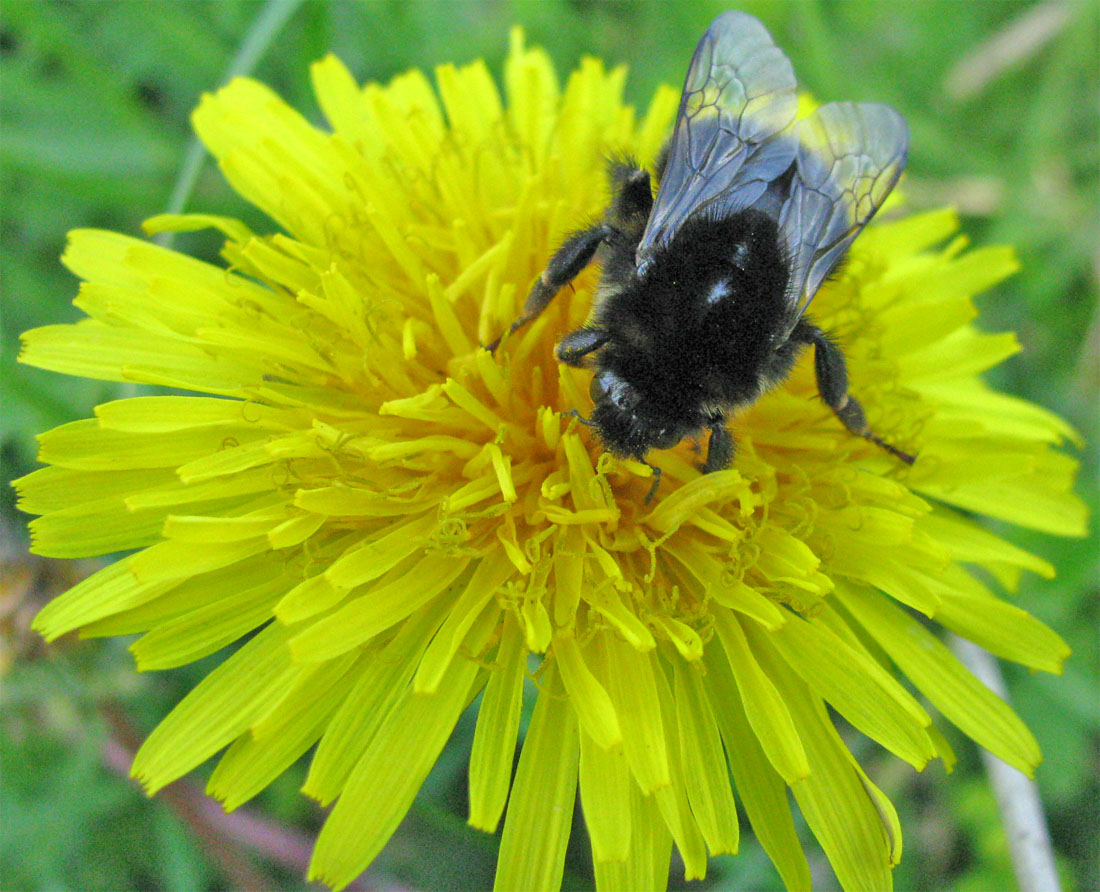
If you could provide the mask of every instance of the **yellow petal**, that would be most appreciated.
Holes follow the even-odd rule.
[[[134,758],[131,772],[151,794],[186,773],[235,739],[274,701],[281,696],[301,671],[291,663],[287,645],[287,629],[273,623],[248,642],[208,675],[176,706],[148,737]]]
[[[168,587],[161,586],[157,589],[163,593],[130,607],[120,607],[119,611],[84,626],[81,630],[82,636],[127,635],[149,631],[191,612],[203,610],[237,593],[259,587],[282,576],[283,568],[272,563],[260,555],[253,558],[210,573],[198,575]]]
[[[678,714],[672,691],[658,662],[655,667],[654,678],[660,701],[660,714],[663,722],[667,751],[670,781],[669,785],[656,790],[653,795],[684,863],[684,880],[705,879],[707,864],[706,842],[688,799],[679,734],[676,727]]]
[[[667,887],[672,839],[652,796],[643,796],[636,784],[630,784],[631,832],[630,854],[625,861],[607,861],[595,860],[594,867],[596,887],[599,892],[635,892],[639,890],[660,889]]]
[[[204,213],[184,214],[165,213],[148,218],[141,224],[146,235],[156,235],[162,233],[193,232],[211,228],[218,230],[231,240],[243,243],[254,237],[253,233],[243,222],[229,217]]]
[[[238,516],[171,515],[165,520],[163,534],[165,538],[200,545],[224,542],[238,542],[261,537],[266,539],[271,531],[286,521],[288,512],[283,504],[267,505]]]
[[[481,703],[469,761],[469,824],[490,833],[495,832],[504,808],[510,786],[521,708],[526,656],[523,645],[523,638],[513,621],[506,620],[499,647]]]
[[[121,502],[124,496],[174,483],[176,479],[174,472],[166,468],[91,472],[48,466],[35,471],[12,482],[19,495],[18,507],[27,513],[42,514],[80,507],[90,502],[118,497]]]
[[[790,621],[769,638],[787,663],[815,693],[823,698],[855,726],[920,771],[935,754],[935,748],[925,731],[931,723],[930,717],[903,687],[877,663],[821,626],[792,616]]]
[[[622,743],[622,734],[614,706],[607,692],[587,666],[581,651],[571,634],[561,634],[554,639],[553,652],[556,657],[563,684],[567,694],[574,705],[581,726],[596,744],[603,749],[608,749]]]
[[[806,776],[810,769],[795,725],[785,702],[784,696],[760,666],[746,639],[739,621],[730,612],[714,611],[715,629],[735,678],[750,725],[772,764],[788,784]]]
[[[263,436],[262,432],[248,429],[242,424],[216,426],[206,430],[188,430],[142,434],[104,429],[96,419],[86,419],[61,426],[39,436],[40,461],[61,467],[85,470],[115,470],[176,467],[192,458],[196,458],[220,451],[228,440],[236,445],[257,440]]]
[[[521,143],[531,147],[538,161],[546,152],[559,91],[556,73],[545,52],[538,49],[524,50],[522,34],[515,28],[511,35],[511,45],[504,76],[508,100],[507,106],[510,122]]]
[[[35,617],[32,627],[49,641],[80,626],[152,600],[172,588],[175,580],[139,580],[132,570],[133,556],[119,560],[98,571],[46,605]]]
[[[29,528],[31,536],[31,553],[56,558],[90,557],[112,552],[140,548],[154,544],[161,538],[165,512],[161,510],[129,512],[119,497],[88,501],[78,506],[55,511],[31,521]]]
[[[582,729],[580,737],[579,779],[581,799],[586,825],[591,841],[594,859],[598,862],[626,861],[631,851],[633,813],[631,789],[635,787],[621,742],[610,748],[601,747]]]
[[[434,694],[415,693],[406,687],[347,778],[339,797],[318,836],[309,868],[309,878],[341,890],[357,877],[381,850],[402,819],[476,689],[478,666],[470,660],[459,660],[443,673]]]
[[[333,661],[315,672],[307,673],[272,710],[270,726],[260,733],[256,730],[237,739],[220,759],[207,785],[207,793],[220,800],[225,811],[232,811],[264,789],[288,768],[320,737],[331,714],[345,698],[346,690],[341,683],[357,658],[353,655]]]
[[[273,606],[286,589],[288,582],[282,575],[249,588],[238,577],[237,586],[212,603],[192,609],[168,621],[160,623],[131,646],[139,670],[166,669],[192,662],[218,650],[265,623],[271,618]]]
[[[165,541],[149,547],[133,556],[129,567],[139,580],[152,583],[160,581],[175,581],[232,565],[267,550],[267,543],[263,537],[236,542],[208,544],[199,550],[187,542]]]
[[[995,535],[973,521],[955,514],[948,509],[941,508],[921,520],[920,527],[948,549],[956,560],[986,564],[1007,564],[1028,569],[1046,578],[1053,578],[1055,571],[1053,566],[1038,556],[1029,553]]]
[[[326,570],[324,575],[336,586],[349,588],[363,584],[379,577],[420,548],[438,525],[438,519],[432,514],[428,514],[387,530],[384,534],[366,542],[346,553]]]
[[[425,653],[415,677],[414,685],[418,691],[429,692],[433,690],[467,636],[479,621],[486,622],[483,612],[499,611],[499,607],[490,603],[495,595],[513,573],[514,569],[504,554],[496,552],[479,562],[464,591],[450,606],[450,613]]]
[[[954,485],[942,485],[936,480],[914,483],[914,488],[948,504],[1056,535],[1083,536],[1087,533],[1087,510],[1082,500],[1070,491],[1077,464],[1064,454],[1046,451],[1039,456],[1018,476],[958,483]],[[965,467],[972,477],[981,473],[981,460],[971,456]]]
[[[326,805],[338,796],[352,770],[396,705],[405,695],[417,664],[428,642],[446,615],[445,604],[429,604],[409,618],[388,642],[373,643],[365,649],[363,661],[343,703],[329,722],[312,761],[303,792]]]
[[[634,777],[643,791],[648,794],[671,783],[663,725],[651,656],[638,651],[612,633],[604,633],[599,639],[601,658],[596,666],[608,681],[607,688],[622,730],[624,749]]]
[[[503,110],[498,90],[484,62],[478,59],[469,65],[459,68],[449,64],[438,66],[436,74],[441,99],[452,127],[476,141],[489,138],[493,125],[502,118]]]
[[[892,887],[891,858],[899,843],[886,834],[893,826],[884,821],[877,798],[872,796],[852,767],[848,750],[833,725],[822,701],[810,693],[806,687],[781,660],[769,644],[766,636],[749,629],[749,636],[754,650],[769,673],[781,684],[806,750],[811,773],[790,785],[808,824],[825,851],[842,887],[848,892],[888,892]]]
[[[945,596],[935,619],[949,629],[997,655],[1036,669],[1061,674],[1063,664],[1070,654],[1070,650],[1062,638],[1037,619],[1016,606],[996,598],[976,585],[964,587],[961,583],[956,590]],[[965,571],[954,567],[952,576],[965,577]]]
[[[466,570],[467,560],[443,555],[428,554],[389,581],[384,581],[365,590],[347,604],[305,627],[291,640],[291,650],[297,660],[304,661],[326,660],[358,646],[403,620],[451,586]]]
[[[697,669],[677,662],[675,668],[676,723],[679,731],[682,765],[688,800],[711,855],[737,853],[739,838],[737,814],[731,787],[731,781],[716,722]]]
[[[837,588],[838,595],[868,633],[882,644],[892,660],[943,715],[967,735],[1002,759],[1030,776],[1040,759],[1039,748],[1033,736],[1009,707],[974,677],[940,641],[919,623],[876,593],[855,587],[846,586]]]
[[[787,793],[787,785],[767,757],[746,717],[741,697],[731,671],[726,655],[716,641],[705,651],[704,660],[707,668],[706,691],[722,737],[739,796],[751,823],[755,835],[774,863],[786,888],[792,892],[809,892],[811,881],[809,866],[796,832]]]
[[[565,697],[555,666],[551,663],[544,677],[518,765],[505,821],[494,885],[498,891],[527,890],[534,892],[556,892],[561,884],[578,782],[579,743],[577,722],[569,701]]]
[[[135,397],[101,404],[94,409],[101,428],[134,433],[159,433],[209,427],[237,426],[258,431],[289,430],[299,426],[307,419],[305,415],[292,410],[282,410],[260,404],[237,400],[176,396],[158,396],[154,397]]]

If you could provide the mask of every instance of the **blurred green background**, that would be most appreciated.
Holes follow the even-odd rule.
[[[1015,599],[1066,637],[1075,653],[1061,679],[1005,668],[1013,702],[1040,740],[1045,757],[1039,780],[1066,889],[1097,889],[1100,840],[1097,615],[1098,278],[1100,21],[1096,2],[808,2],[739,4],[767,23],[806,86],[821,99],[877,99],[898,107],[913,128],[907,192],[915,209],[955,203],[975,244],[1011,243],[1018,247],[1024,270],[980,299],[984,328],[1018,331],[1025,351],[996,372],[997,385],[1065,415],[1086,437],[1080,490],[1092,508],[1092,535],[1072,542],[1005,528],[1000,532],[1058,566],[1058,580],[1027,579]],[[14,364],[18,332],[36,325],[75,320],[76,281],[57,263],[67,230],[91,225],[139,235],[139,221],[167,208],[191,139],[187,117],[202,92],[217,88],[231,66],[244,64],[313,120],[321,120],[308,83],[308,63],[332,51],[361,79],[387,79],[405,68],[484,57],[499,74],[511,24],[519,23],[566,74],[585,53],[630,66],[629,99],[644,107],[658,82],[679,85],[695,42],[723,2],[309,2],[288,6],[261,2],[144,0],[5,0],[0,8],[0,282],[4,291],[0,381],[4,483],[35,468],[33,434],[90,413],[94,403],[126,393],[117,385],[76,380]],[[120,772],[128,751],[217,660],[150,677],[136,675],[124,641],[40,643],[28,624],[41,603],[93,569],[94,562],[67,564],[28,558],[24,519],[5,485],[0,496],[0,551],[6,568],[0,612],[2,688],[0,886],[6,889],[129,889],[304,888],[302,861],[322,814],[298,793],[300,766],[228,822],[187,783],[150,802]],[[934,766],[920,776],[853,734],[851,747],[898,807],[905,830],[905,856],[895,875],[898,889],[998,890],[1015,886],[994,802],[972,744],[952,737],[961,762],[952,777]],[[466,717],[400,831],[358,886],[391,889],[482,889],[490,886],[497,841],[464,826],[464,776],[473,725]],[[671,886],[737,890],[778,888],[778,879],[750,836],[738,858],[717,858],[705,883],[687,884],[674,872]],[[243,217],[259,230],[271,227],[229,190],[209,161],[203,167],[186,207]],[[566,888],[592,886],[586,840],[577,832],[569,849]],[[810,859],[822,889],[836,885],[813,842]],[[216,245],[194,238],[187,247],[212,259]]]

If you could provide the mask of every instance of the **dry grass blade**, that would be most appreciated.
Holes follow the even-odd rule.
[[[1070,20],[1072,10],[1069,3],[1059,1],[1042,3],[1032,7],[1011,21],[987,40],[976,46],[954,65],[944,79],[944,92],[952,101],[961,102],[977,97],[993,82],[1005,72],[1031,58],[1064,29]]]

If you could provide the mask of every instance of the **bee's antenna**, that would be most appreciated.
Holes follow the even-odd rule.
[[[560,413],[562,417],[573,417],[585,426],[596,427],[597,425],[592,421],[583,417],[576,408]]]

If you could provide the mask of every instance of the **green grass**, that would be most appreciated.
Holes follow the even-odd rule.
[[[1066,637],[1075,653],[1061,679],[1008,670],[1012,701],[1040,739],[1046,760],[1038,775],[1066,888],[1094,888],[1100,849],[1097,679],[1097,405],[1100,322],[1097,317],[1100,51],[1098,7],[1087,0],[1059,5],[1067,20],[1048,40],[992,76],[970,97],[953,99],[945,85],[952,73],[1032,6],[1015,2],[821,2],[741,4],[763,18],[792,59],[802,82],[823,100],[853,98],[889,101],[909,119],[913,135],[907,192],[918,209],[957,200],[975,244],[1015,244],[1024,270],[981,299],[983,327],[1017,331],[1026,350],[996,372],[997,385],[1065,415],[1085,437],[1081,490],[1092,510],[1092,536],[1077,542],[1004,529],[1005,534],[1058,566],[1056,581],[1027,580],[1016,599]],[[89,414],[95,404],[121,392],[116,385],[74,380],[14,364],[18,332],[42,324],[74,320],[75,281],[57,263],[68,229],[95,225],[137,235],[141,219],[165,210],[190,140],[188,116],[202,92],[217,88],[264,5],[234,1],[6,0],[0,8],[0,286],[3,290],[0,383],[4,483],[34,468],[34,433]],[[113,730],[103,716],[117,710],[138,731],[147,732],[204,671],[204,666],[140,677],[118,643],[42,645],[28,629],[29,617],[66,571],[50,565],[6,613],[0,785],[0,884],[10,889],[219,889],[241,877],[212,855],[165,797],[150,801],[102,766],[101,751]],[[659,82],[678,84],[698,35],[725,4],[648,2],[314,2],[305,2],[267,46],[253,72],[315,121],[320,118],[308,84],[308,63],[333,51],[362,79],[386,79],[405,68],[483,57],[499,73],[510,25],[519,22],[565,73],[586,53],[631,66],[628,97],[643,106]],[[933,769],[919,777],[866,744],[860,758],[898,805],[906,831],[906,855],[896,874],[898,889],[982,890],[1012,887],[1010,860],[974,747],[953,737],[961,762],[953,778]],[[496,842],[463,825],[465,757],[473,730],[462,723],[408,819],[372,870],[374,881],[416,888],[482,889],[490,882]],[[741,857],[718,859],[706,888],[769,888],[777,881],[756,844],[747,839]],[[254,803],[267,816],[309,834],[320,813],[295,791],[302,778],[291,773]],[[261,230],[270,226],[232,193],[207,162],[187,207],[242,217]],[[26,570],[24,525],[5,485],[0,514],[14,582]],[[570,850],[566,887],[583,888],[591,882],[583,838],[577,833]],[[261,860],[249,866],[274,888],[305,887],[296,872]],[[215,245],[196,238],[189,246],[212,257]]]

